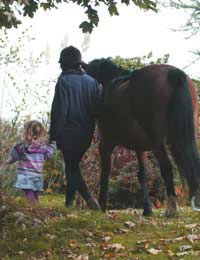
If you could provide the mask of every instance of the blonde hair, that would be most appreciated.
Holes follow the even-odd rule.
[[[41,143],[45,143],[47,135],[47,132],[43,125],[38,121],[36,120],[33,120],[26,122],[24,125],[23,140],[25,144],[29,144],[33,142],[37,141]]]

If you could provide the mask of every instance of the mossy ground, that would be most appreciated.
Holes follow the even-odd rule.
[[[154,216],[149,218],[144,218],[141,211],[128,210],[120,211],[109,211],[105,214],[101,212],[97,212],[72,208],[64,208],[64,198],[60,195],[56,196],[50,195],[41,197],[41,205],[37,213],[31,212],[32,219],[39,216],[42,222],[36,225],[32,225],[7,221],[2,228],[0,243],[0,259],[21,260],[33,260],[56,259],[99,260],[113,259],[122,260],[164,259],[182,259],[187,260],[196,259],[200,259],[200,213],[191,211],[190,208],[179,208],[179,212],[177,216],[169,219],[164,216],[164,209],[154,210]]]

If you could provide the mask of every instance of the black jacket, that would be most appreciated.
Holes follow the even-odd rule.
[[[85,73],[80,71],[69,71],[61,74],[57,82],[55,89],[55,94],[53,99],[51,111],[50,136],[50,140],[56,141],[59,149],[64,150],[69,150],[73,149],[77,150],[82,150],[87,149],[91,142],[92,137],[95,127],[95,116],[99,108],[100,96],[100,92],[97,81]]]

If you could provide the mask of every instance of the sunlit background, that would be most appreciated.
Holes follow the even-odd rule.
[[[10,46],[19,46],[18,55],[23,62],[20,66],[15,62],[1,64],[0,76],[3,82],[0,88],[1,93],[0,98],[0,118],[9,118],[13,116],[13,109],[16,113],[16,108],[24,103],[24,116],[27,111],[34,117],[38,117],[38,113],[46,113],[50,108],[54,90],[55,82],[60,72],[58,61],[61,48],[71,45],[78,47],[82,52],[83,56],[83,60],[87,62],[95,58],[120,56],[123,58],[129,58],[146,55],[151,52],[155,58],[161,57],[165,54],[170,54],[169,63],[182,69],[193,77],[198,78],[199,61],[195,62],[196,56],[192,53],[199,48],[199,36],[188,38],[188,35],[178,30],[189,18],[189,14],[183,11],[169,8],[165,8],[157,13],[150,11],[146,12],[142,11],[134,5],[127,7],[123,5],[119,6],[120,15],[115,17],[111,17],[105,7],[102,6],[99,11],[100,22],[98,27],[90,34],[83,34],[79,26],[82,21],[86,18],[82,7],[72,4],[61,4],[58,9],[51,10],[46,12],[42,11],[38,11],[33,19],[28,18],[24,18],[21,26],[17,29],[11,29],[6,32],[9,39]],[[10,49],[7,43],[7,52]]]

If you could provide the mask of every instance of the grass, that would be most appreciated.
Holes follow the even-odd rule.
[[[32,225],[21,222],[17,224],[15,221],[7,221],[4,225],[1,233],[0,248],[0,259],[25,260],[42,260],[46,259],[51,260],[64,259],[89,260],[100,260],[115,259],[120,260],[167,259],[173,260],[178,259],[190,260],[193,259],[200,259],[200,213],[192,212],[189,207],[180,208],[177,217],[167,219],[164,215],[164,209],[154,210],[154,216],[150,218],[144,218],[140,210],[109,211],[106,213],[83,210],[72,208],[67,209],[63,207],[64,201],[64,197],[60,195],[57,196],[51,195],[41,197],[41,205],[39,209],[40,215],[32,213],[32,218],[42,218],[42,222],[36,225]]]

